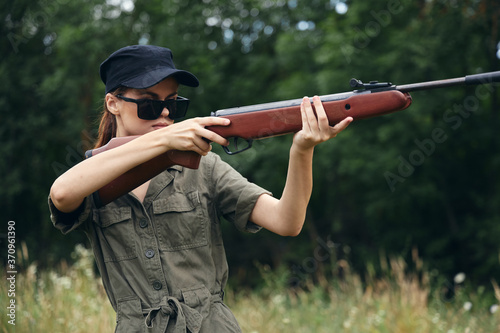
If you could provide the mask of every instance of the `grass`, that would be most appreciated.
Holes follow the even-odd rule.
[[[453,286],[453,297],[444,297],[441,289],[431,288],[431,281],[439,278],[421,271],[417,274],[409,273],[405,262],[400,259],[392,259],[387,263],[382,277],[366,276],[364,281],[357,275],[349,272],[349,265],[344,261],[337,262],[343,269],[343,278],[323,278],[320,283],[314,284],[310,281],[305,281],[303,287],[292,289],[285,287],[288,276],[284,269],[272,271],[267,267],[261,267],[263,286],[257,290],[227,290],[226,302],[238,319],[243,331],[248,333],[267,332],[358,332],[363,333],[407,332],[424,333],[432,332],[459,333],[500,332],[500,311],[496,305],[500,303],[500,289],[495,281],[491,282],[496,293],[487,293],[483,287],[473,291],[459,284]],[[9,324],[10,319],[3,313],[0,323],[0,332],[114,332],[115,314],[110,305],[99,278],[94,275],[92,254],[81,246],[77,246],[73,254],[76,260],[75,265],[69,266],[62,263],[57,269],[38,271],[36,264],[32,264],[21,273],[16,274],[16,326]],[[0,286],[0,303],[3,310],[9,305],[8,284],[3,282]]]
[[[113,332],[115,320],[114,312],[108,300],[101,281],[94,274],[92,253],[79,244],[72,255],[77,259],[75,264],[69,267],[64,262],[56,269],[52,270],[38,271],[36,264],[31,264],[23,273],[17,274],[15,295],[16,305],[16,326],[8,324],[9,317],[3,315],[0,321],[0,332],[88,332]],[[0,303],[2,307],[9,302],[8,295],[5,289],[7,284],[2,283],[0,287]]]

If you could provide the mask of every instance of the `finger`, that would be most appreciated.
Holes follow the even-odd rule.
[[[309,98],[304,96],[302,104],[304,105],[303,122],[303,129],[307,130],[311,132],[317,132],[318,128],[316,116],[314,113],[314,111]]]
[[[328,118],[326,113],[322,102],[319,96],[314,96],[313,98],[314,108],[315,106],[316,116],[317,120],[319,129],[324,132],[327,133],[330,127],[329,124]]]
[[[209,142],[214,142],[219,144],[225,146],[229,145],[229,141],[225,138],[218,134],[208,129],[204,128],[201,128],[199,134],[200,136],[205,139]]]
[[[212,149],[211,142],[206,139],[201,137],[197,137],[197,138],[193,140],[193,145],[194,145],[192,150],[204,156],[208,154]]]
[[[199,118],[195,118],[195,122],[196,120],[200,125],[205,126],[227,126],[230,124],[230,120],[226,118],[220,117],[201,117]]]
[[[229,141],[223,137],[216,133],[206,128],[212,126],[228,126],[231,122],[229,119],[220,117],[200,117],[191,119],[184,121],[188,124],[190,122],[195,124],[193,127],[195,131],[194,134],[204,139],[208,142],[214,142],[225,146],[229,145]],[[198,146],[202,147],[205,145],[201,144]],[[187,126],[192,126],[191,124]]]
[[[343,131],[353,120],[353,118],[351,117],[347,117],[335,125],[332,129],[335,134],[337,134]]]
[[[225,118],[221,117],[205,117],[201,118],[198,118],[200,125],[204,127],[204,128],[208,128],[212,126],[227,126],[231,123],[230,119]],[[221,145],[225,146],[229,145],[229,141],[223,137],[208,129],[206,130],[202,136],[211,142],[215,142]]]
[[[302,129],[305,130],[310,130],[309,122],[308,120],[306,108],[310,107],[310,102],[308,97],[303,97],[303,99],[300,106],[301,115],[302,125]]]

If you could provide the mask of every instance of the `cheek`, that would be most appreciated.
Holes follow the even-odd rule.
[[[129,103],[120,111],[120,113],[123,118],[130,119],[138,118],[137,115],[137,108],[135,104]]]
[[[137,109],[134,104],[134,107],[125,107],[120,110],[119,117],[117,117],[117,124],[120,130],[121,135],[137,135],[142,133],[145,126],[145,121],[138,118],[137,115]]]
[[[123,123],[126,127],[142,127],[140,126],[146,122],[146,121],[139,118],[138,119],[137,112],[137,108],[134,103],[133,107],[129,107],[125,108],[120,111],[120,115],[122,119]]]

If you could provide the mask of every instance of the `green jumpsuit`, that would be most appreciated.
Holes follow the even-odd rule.
[[[228,277],[228,267],[221,232],[221,216],[230,221],[240,230],[248,232],[257,232],[261,227],[247,221],[258,197],[268,191],[248,181],[215,154],[211,153],[201,159],[200,167],[196,170],[173,166],[151,180],[146,196],[142,204],[132,192],[97,210],[91,195],[87,197],[81,207],[75,212],[68,214],[57,211],[49,197],[49,204],[53,225],[65,234],[77,229],[83,230],[89,238],[108,297],[117,314],[116,332],[241,332],[235,317],[223,302],[223,293]]]

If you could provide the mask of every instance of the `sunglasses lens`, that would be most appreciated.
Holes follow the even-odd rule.
[[[164,101],[156,100],[143,100],[138,104],[138,118],[145,120],[154,120],[159,118],[165,107],[170,111],[168,117],[174,120],[176,119],[183,118],[186,114],[189,103],[189,100],[181,97],[176,98],[178,99],[173,99]]]
[[[161,101],[149,100],[142,100],[141,102],[137,104],[138,106],[138,116],[140,119],[149,120],[155,120],[161,115],[162,109]]]
[[[165,101],[166,107],[167,107],[169,111],[169,115],[168,117],[174,120],[182,118],[186,115],[188,106],[189,104],[189,100],[181,97],[176,98],[178,99],[172,100],[174,99]]]

